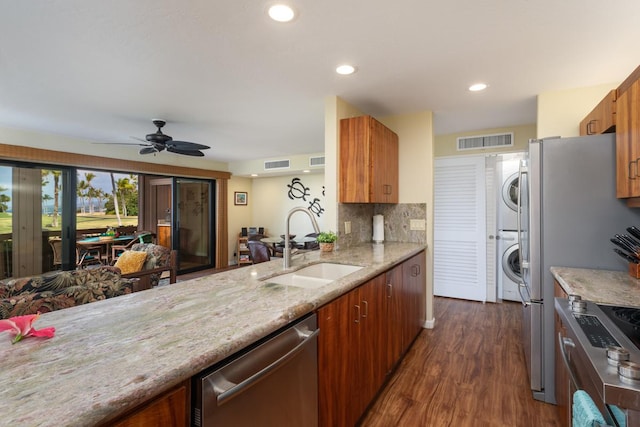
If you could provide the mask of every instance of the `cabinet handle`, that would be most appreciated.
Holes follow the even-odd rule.
[[[392,298],[392,287],[393,287],[391,283],[388,283],[387,286],[387,298]]]
[[[354,322],[357,324],[360,323],[360,306],[358,305],[354,305],[355,310],[356,314]]]
[[[362,318],[366,318],[368,315],[368,302],[365,300],[363,300],[362,303],[364,306],[364,315],[363,313]]]
[[[592,129],[592,125],[595,121],[596,120],[592,120],[587,123],[587,134],[590,135],[595,134],[595,133]]]
[[[420,266],[416,264],[415,264],[413,265],[412,266],[412,274],[411,272],[412,277],[416,277],[420,275]]]
[[[630,161],[628,165],[628,179],[632,179],[632,180],[636,179],[637,173],[637,165],[638,159],[634,160],[636,161]],[[636,172],[634,173],[632,173],[632,165],[634,165],[635,163],[636,168]]]

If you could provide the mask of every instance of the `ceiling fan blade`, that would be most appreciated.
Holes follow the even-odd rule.
[[[94,144],[100,144],[117,145],[121,145],[140,146],[149,146],[149,144],[132,143],[112,142],[91,142]]]
[[[178,154],[186,155],[190,156],[203,157],[204,155],[205,154],[198,150],[189,150],[179,149],[171,146],[167,146],[167,151]]]
[[[139,153],[140,154],[149,154],[158,152],[158,150],[154,147],[150,146],[152,147],[146,147],[141,149]]]
[[[209,149],[210,147],[208,146],[196,143],[184,141],[170,141],[166,143],[167,147],[171,146],[177,149],[186,150],[192,150],[190,151]]]
[[[144,143],[146,144],[144,145],[149,145],[149,142],[146,140],[138,137],[132,136],[130,136],[130,138],[140,141]]]

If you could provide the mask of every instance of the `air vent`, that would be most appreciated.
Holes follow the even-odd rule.
[[[325,157],[323,156],[319,156],[321,157],[310,157],[309,160],[309,166],[313,167],[314,166],[324,166],[325,164]]]
[[[506,133],[504,134],[499,134],[465,137],[461,137],[457,138],[457,148],[459,151],[464,150],[469,150],[496,147],[504,147],[513,146],[513,133]]]
[[[290,160],[286,159],[287,160],[266,161],[264,163],[264,170],[269,170],[286,169],[290,168]]]

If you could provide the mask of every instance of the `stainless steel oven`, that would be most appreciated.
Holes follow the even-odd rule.
[[[567,299],[555,298],[555,309],[564,324],[564,333],[559,334],[558,343],[562,358],[571,380],[572,386],[568,395],[572,396],[575,389],[584,390],[591,398],[599,409],[608,425],[634,427],[640,426],[640,351],[632,336],[636,333],[640,340],[640,331],[630,332],[631,338],[617,323],[625,320],[617,319],[617,311],[624,308],[636,312],[640,321],[640,309],[635,308],[602,306],[586,301],[571,302]]]

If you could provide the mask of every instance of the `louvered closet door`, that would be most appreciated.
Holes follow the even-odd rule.
[[[484,156],[435,159],[434,237],[434,295],[481,301],[486,301],[486,257],[485,162]]]

